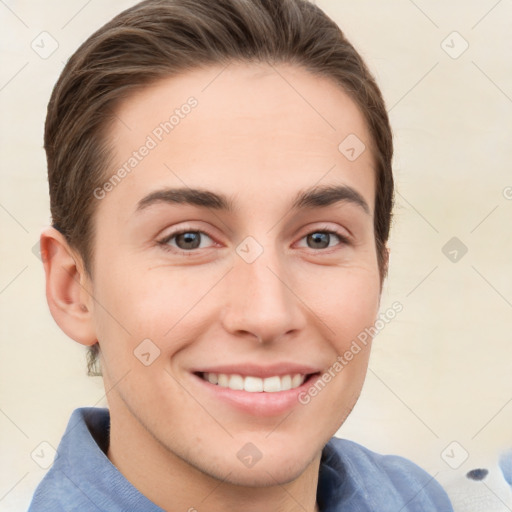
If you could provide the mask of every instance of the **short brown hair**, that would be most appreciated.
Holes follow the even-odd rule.
[[[391,162],[393,153],[392,134],[384,101],[375,80],[362,59],[337,25],[318,7],[306,0],[146,0],[122,12],[88,38],[70,58],[54,88],[48,107],[44,139],[47,157],[51,211],[54,226],[61,231],[71,245],[82,257],[86,272],[92,275],[94,225],[92,221],[96,205],[92,192],[104,183],[112,159],[107,134],[115,115],[116,105],[134,92],[156,81],[200,66],[222,64],[238,61],[294,64],[335,81],[358,105],[367,123],[372,139],[370,143],[376,164],[376,187],[374,229],[381,285],[387,274],[387,257],[385,245],[389,236],[394,198],[394,185]],[[89,352],[89,371],[93,366],[99,348],[97,343]]]

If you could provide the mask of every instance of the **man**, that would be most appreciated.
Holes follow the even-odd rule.
[[[332,438],[357,402],[367,369],[371,340],[362,343],[349,359],[343,358],[362,331],[375,324],[388,262],[388,241],[393,193],[391,132],[382,96],[366,66],[339,29],[320,9],[303,0],[164,0],[143,2],[119,15],[88,39],[69,60],[50,99],[45,134],[53,225],[41,234],[49,306],[54,319],[69,337],[90,348],[90,367],[99,361],[110,409],[79,409],[73,413],[55,462],[36,492],[30,510],[259,511],[421,510],[452,511],[447,496],[433,478],[404,458],[378,455],[352,442]]]

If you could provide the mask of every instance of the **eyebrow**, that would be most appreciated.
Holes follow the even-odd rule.
[[[226,195],[203,189],[185,187],[187,188],[166,188],[152,192],[140,200],[137,205],[136,211],[140,211],[158,203],[181,204],[187,204],[220,211],[234,212],[236,208],[232,199]],[[370,209],[367,202],[357,190],[347,185],[330,185],[326,186],[314,187],[299,192],[292,203],[291,209],[296,210],[327,207],[337,203],[349,203],[360,207],[366,214],[370,215]]]

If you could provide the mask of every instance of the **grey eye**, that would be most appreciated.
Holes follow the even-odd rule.
[[[328,231],[318,231],[309,234],[305,237],[307,242],[308,247],[316,249],[323,249],[329,247],[333,236],[339,240],[342,240],[341,236],[336,233]]]
[[[205,247],[204,244],[210,242],[210,246],[213,241],[211,237],[203,231],[190,229],[186,230],[182,230],[171,234],[160,242],[161,245],[173,247],[186,252],[190,252],[196,249]]]
[[[175,236],[176,241],[176,245],[181,249],[195,249],[200,245],[201,237],[200,233],[191,231],[189,232],[182,233]]]

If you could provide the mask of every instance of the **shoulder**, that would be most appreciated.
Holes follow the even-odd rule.
[[[389,510],[382,508],[384,504],[391,504],[390,511],[397,505],[402,512],[412,511],[453,512],[448,496],[435,478],[411,461],[400,456],[379,454],[351,441],[333,437],[326,446],[324,451],[325,463],[340,472],[345,485],[349,481],[351,486],[349,493],[355,500],[359,499],[375,506],[380,510]]]
[[[108,409],[98,408],[79,408],[72,413],[65,432],[60,442],[53,465],[38,486],[34,495],[28,512],[97,512],[101,511],[116,512],[131,510],[150,512],[161,512],[163,511],[140,493],[117,469],[110,461],[107,456],[109,441],[110,418]]]
[[[66,476],[60,469],[51,468],[40,483],[37,488],[33,496],[28,512],[41,512],[50,510],[53,512],[68,512],[93,510],[98,511],[92,504],[85,501],[85,496],[80,496],[78,489]]]
[[[37,512],[51,510],[55,512],[65,511],[69,512],[81,510],[98,510],[88,499],[86,495],[80,491],[80,481],[76,482],[80,477],[77,471],[77,460],[78,456],[86,466],[91,456],[92,437],[90,431],[90,423],[96,426],[97,431],[102,428],[98,426],[103,422],[103,436],[107,436],[107,432],[104,426],[109,417],[107,409],[93,408],[80,408],[73,411],[57,451],[53,464],[37,487],[32,499],[28,512]]]

